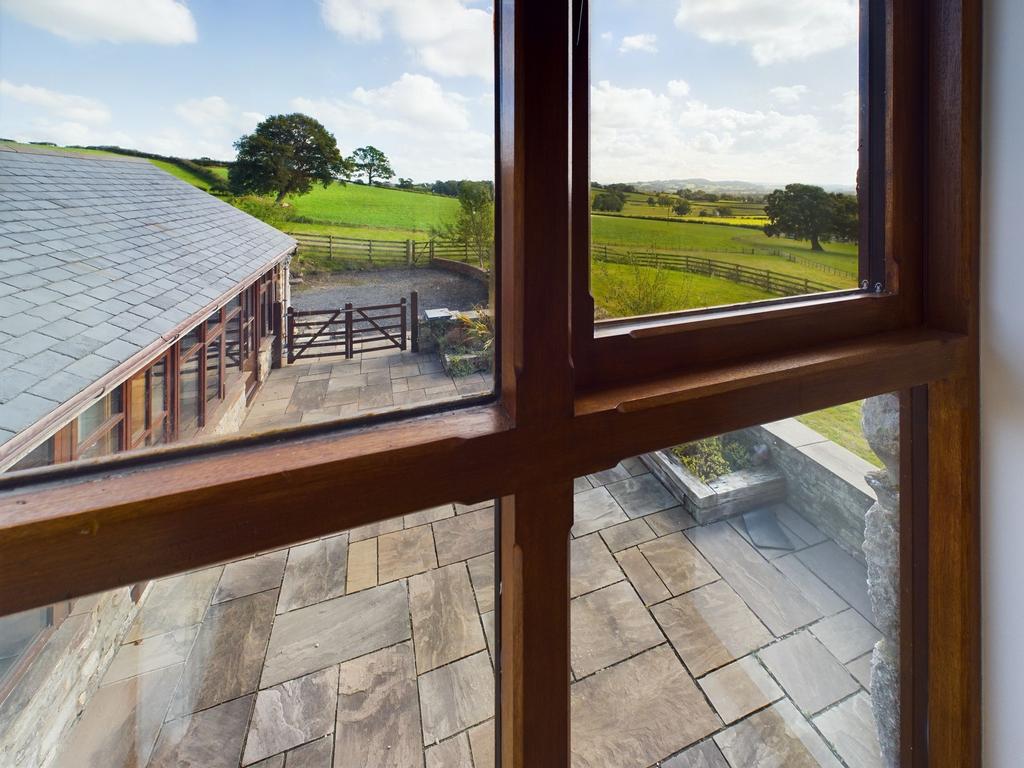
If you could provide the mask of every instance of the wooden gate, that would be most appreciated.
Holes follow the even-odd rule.
[[[287,320],[287,356],[289,364],[303,358],[342,357],[350,360],[357,354],[394,348],[418,352],[418,293],[413,291],[408,302],[404,296],[398,303],[354,308],[350,302],[340,309],[298,310],[288,307]]]

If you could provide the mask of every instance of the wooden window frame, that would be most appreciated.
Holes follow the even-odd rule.
[[[496,277],[500,393],[494,402],[440,413],[414,412],[370,423],[312,425],[281,433],[134,454],[0,478],[0,615],[274,548],[439,504],[498,497],[499,739],[503,766],[569,766],[569,532],[572,522],[572,478],[613,465],[627,455],[886,392],[904,391],[904,618],[903,765],[980,765],[980,617],[978,509],[978,277],[981,3],[977,0],[893,0],[886,7],[885,31],[890,58],[887,100],[917,106],[893,115],[886,130],[894,153],[886,173],[887,203],[897,214],[886,221],[886,249],[899,257],[897,295],[790,303],[755,322],[742,313],[707,316],[693,332],[628,333],[640,363],[631,373],[586,369],[579,352],[570,255],[579,238],[571,201],[573,110],[571,106],[574,1],[503,0],[497,4],[498,267]],[[282,515],[284,508],[316,509],[316,515]],[[756,344],[742,341],[756,324]],[[729,354],[711,354],[712,341]]]
[[[858,174],[862,232],[860,278],[869,288],[850,290],[596,322],[590,283],[589,53],[589,0],[580,0],[574,20],[572,147],[573,233],[573,358],[577,387],[597,389],[652,376],[758,356],[783,355],[818,345],[836,343],[870,334],[918,327],[924,319],[919,277],[924,259],[920,228],[922,208],[921,184],[905,182],[921,175],[923,144],[916,139],[926,130],[927,118],[919,92],[904,85],[928,58],[921,17],[928,15],[921,0],[860,0],[862,26],[859,79],[862,96],[860,115],[860,168],[871,172]]]

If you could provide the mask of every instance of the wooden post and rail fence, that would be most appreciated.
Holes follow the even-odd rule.
[[[749,285],[779,296],[791,296],[842,290],[844,287],[765,269],[749,267],[738,263],[687,254],[650,251],[630,251],[596,243],[592,248],[592,256],[597,261],[673,270],[729,280],[736,283]]]
[[[299,246],[299,254],[326,257],[327,261],[356,262],[379,267],[404,267],[425,266],[436,258],[479,264],[480,260],[475,250],[468,245],[438,240],[417,241],[412,239],[391,241],[299,233],[292,233]],[[489,256],[483,260],[488,264]]]
[[[397,303],[359,307],[347,303],[343,308],[331,309],[299,310],[290,306],[287,311],[287,361],[291,364],[302,358],[344,357],[351,360],[356,354],[396,348],[402,351],[410,350],[415,353],[419,351],[418,293],[413,291],[408,300],[403,297]]]
[[[750,267],[739,263],[685,253],[655,249],[635,251],[607,244],[592,244],[592,255],[596,260],[620,263],[633,263],[642,266],[659,267],[715,277],[753,286],[777,295],[785,296],[832,291],[855,286],[857,278],[856,274],[777,249],[749,249],[752,254],[774,255],[839,278],[840,283],[850,282],[848,286],[803,278],[775,270]],[[465,244],[436,240],[419,241],[411,240],[386,241],[300,233],[291,235],[299,242],[299,254],[325,257],[330,261],[349,262],[384,268],[409,268],[428,265],[436,259],[478,265],[480,261],[474,249]],[[485,260],[485,269],[490,266],[490,257]]]

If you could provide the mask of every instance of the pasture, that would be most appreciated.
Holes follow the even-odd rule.
[[[336,183],[326,188],[317,185],[306,195],[289,197],[287,201],[295,215],[311,223],[347,228],[351,234],[352,229],[376,230],[382,233],[399,230],[405,233],[415,233],[411,239],[424,239],[431,231],[456,215],[459,203],[456,199],[437,195],[361,185],[350,183],[343,186]],[[377,237],[377,234],[363,234],[364,237]]]

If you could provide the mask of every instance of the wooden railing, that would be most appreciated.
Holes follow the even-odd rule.
[[[418,352],[418,293],[413,291],[408,302],[404,296],[398,303],[360,307],[347,303],[344,308],[301,310],[289,307],[287,313],[287,357],[289,365],[302,358],[343,357],[349,360],[357,354],[394,348]]]
[[[603,245],[593,245],[591,254],[595,260],[674,270],[724,279],[758,288],[774,295],[789,296],[842,290],[842,287],[785,274],[767,269],[752,268],[738,263],[691,255],[623,250]]]
[[[325,257],[328,261],[357,262],[370,266],[391,267],[427,266],[433,258],[441,258],[479,265],[480,260],[475,250],[468,245],[442,240],[415,241],[410,239],[395,241],[341,237],[330,235],[299,233],[290,233],[299,244],[299,256],[310,255]],[[485,265],[491,261],[489,253],[484,260]]]

